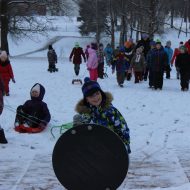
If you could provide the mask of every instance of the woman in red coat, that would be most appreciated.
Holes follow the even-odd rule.
[[[0,73],[4,86],[4,94],[7,96],[9,96],[9,82],[11,78],[12,80],[15,84],[15,81],[11,65],[7,55],[6,51],[2,51],[0,55]]]

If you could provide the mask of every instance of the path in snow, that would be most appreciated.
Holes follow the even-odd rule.
[[[128,175],[119,189],[139,189],[144,188],[144,189],[160,187],[164,188],[178,186],[182,185],[189,182],[188,179],[190,175],[190,166],[188,156],[190,151],[186,149],[185,152],[178,152],[176,153],[165,150],[158,151],[157,153],[150,155],[144,152],[139,152],[135,154],[131,155],[131,161],[129,170]],[[55,176],[52,166],[51,158],[51,154],[36,154],[33,159],[29,160],[24,163],[11,159],[10,158],[5,161],[0,159],[1,167],[1,171],[4,170],[0,174],[0,190],[44,190],[46,189],[59,190],[63,189],[59,182]],[[144,159],[143,155],[148,159]],[[7,170],[7,165],[10,167]],[[25,168],[22,167],[25,166]]]

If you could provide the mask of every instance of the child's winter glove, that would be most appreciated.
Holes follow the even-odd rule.
[[[77,114],[73,116],[73,127],[84,124],[86,124],[90,123],[90,119],[91,120],[89,116],[85,115],[83,115]]]
[[[15,83],[16,83],[15,79],[13,78],[12,77],[12,82]]]

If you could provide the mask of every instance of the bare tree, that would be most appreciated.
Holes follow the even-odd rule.
[[[58,9],[64,11],[63,7],[67,5],[66,0],[53,0],[55,1],[46,0],[0,0],[1,20],[1,49],[6,50],[9,54],[8,39],[8,33],[10,33],[13,38],[19,39],[24,37],[32,37],[38,33],[39,34],[47,35],[47,31],[51,28],[52,19],[44,15],[43,17],[39,17],[39,16],[35,14],[35,10],[39,9],[40,6],[45,9],[47,8],[45,7],[51,7],[52,11],[54,8],[58,13]],[[70,9],[72,8],[68,9],[67,7],[67,14]]]

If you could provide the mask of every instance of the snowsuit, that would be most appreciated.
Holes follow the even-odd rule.
[[[151,60],[152,50],[153,52],[155,48],[152,49],[151,48],[147,54],[146,61],[147,67],[149,71],[149,86],[150,88],[153,87],[153,71],[151,67]]]
[[[85,55],[82,48],[80,47],[74,47],[72,50],[72,51],[69,58],[71,62],[72,58],[73,58],[74,70],[76,75],[78,76],[80,71],[80,65],[82,62],[82,60],[81,55],[83,58],[85,63],[86,61]]]
[[[27,132],[31,133],[35,132],[35,129],[33,131],[33,128],[36,128],[43,130],[44,129],[40,126],[43,125],[45,128],[49,122],[51,118],[51,116],[49,112],[49,110],[46,103],[42,101],[45,94],[45,88],[40,84],[36,83],[31,89],[32,92],[32,90],[37,84],[40,85],[40,93],[38,97],[33,97],[31,94],[31,100],[27,100],[24,104],[17,107],[17,112],[15,120],[15,126],[17,125],[19,127],[15,127],[15,129],[16,131],[21,132]],[[18,128],[24,124],[28,124],[29,127],[25,129],[26,128]],[[36,132],[41,132],[39,131],[38,131]]]
[[[103,101],[101,102],[104,102],[101,106],[97,107],[86,104],[84,99],[80,100],[77,104],[75,109],[77,113],[78,113],[83,116],[81,117],[88,118],[89,118],[88,121],[93,123],[107,127],[116,133],[123,141],[127,146],[128,147],[128,151],[130,154],[130,142],[129,129],[126,122],[124,118],[121,114],[112,104],[113,98],[111,94],[107,92],[105,94],[105,98],[103,95]]]
[[[110,44],[108,44],[104,50],[104,52],[106,60],[106,63],[109,67],[112,63],[113,59],[113,50]]]
[[[181,83],[180,81],[181,87],[181,89],[184,90],[186,89],[187,91],[189,88],[189,84],[190,68],[190,53],[189,55],[186,51],[186,53],[181,53],[177,55],[176,60],[176,67],[180,68],[179,69],[180,74],[181,78],[180,76]]]
[[[135,74],[135,83],[139,83],[139,81],[142,81],[143,74],[145,67],[145,59],[143,54],[138,54],[136,53],[133,57],[130,64],[130,69],[134,68],[133,69]]]
[[[116,60],[112,65],[112,70],[115,70],[116,67],[116,71],[117,81],[119,85],[123,85],[125,78],[125,74],[127,70],[128,72],[129,68],[129,60],[125,54],[124,52],[119,52],[117,56],[116,55]]]
[[[168,58],[168,64],[167,64],[165,69],[166,73],[166,78],[169,79],[170,77],[170,70],[171,72],[170,64],[172,59],[173,53],[173,49],[171,47],[165,46],[165,48],[164,49],[167,54]]]
[[[57,63],[57,55],[54,49],[49,49],[47,54],[49,65],[48,69],[51,73],[53,71],[54,72],[56,68],[55,64]]]
[[[151,53],[150,69],[152,70],[153,74],[153,85],[155,89],[160,88],[158,89],[162,89],[163,83],[163,75],[165,67],[168,63],[168,58],[166,52],[165,52],[163,47],[162,47],[159,49],[155,48]]]
[[[87,63],[87,68],[89,71],[90,76],[90,80],[92,80],[97,81],[98,75],[98,69],[97,71],[98,65],[98,59],[97,55],[96,50],[95,50],[91,48],[89,48],[88,51],[89,55]]]
[[[12,67],[9,60],[8,59],[4,62],[0,60],[0,73],[4,86],[4,91],[6,95],[9,95],[9,85],[10,79],[14,79],[14,75],[13,72]]]

